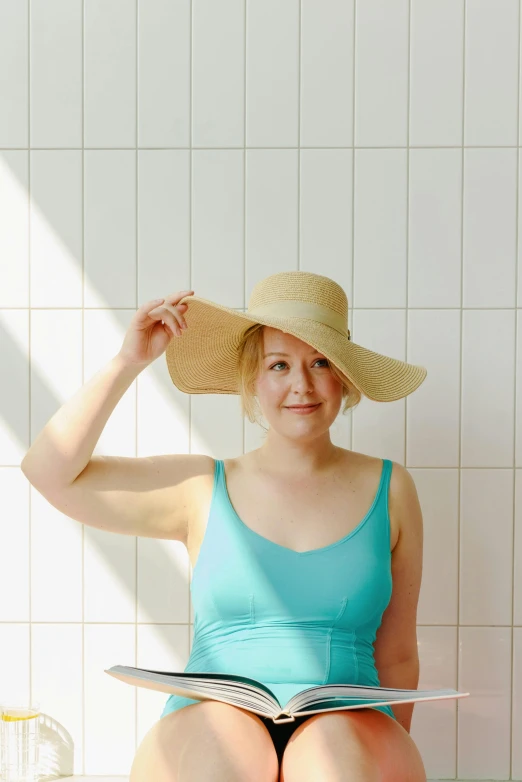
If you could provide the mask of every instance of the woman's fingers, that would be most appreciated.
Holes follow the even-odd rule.
[[[154,320],[160,320],[168,326],[172,333],[179,335],[187,328],[187,324],[184,315],[187,309],[188,303],[179,303],[182,298],[194,292],[192,290],[179,292],[166,296],[163,303],[157,304],[158,300],[148,303],[148,307],[144,305],[144,309],[147,316]]]
[[[183,305],[172,306],[166,302],[162,306],[162,314],[167,310],[176,320],[176,322],[180,329],[182,328],[182,324],[184,324],[184,328],[188,327],[187,326],[186,322],[182,314],[179,312],[178,307]]]
[[[143,304],[137,309],[135,317],[140,321],[146,321],[152,313],[150,312],[159,311],[163,305],[164,300],[160,299],[151,300]]]
[[[161,314],[162,322],[166,323],[170,329],[174,334],[179,334],[181,330],[177,320],[173,315],[170,310],[164,309]]]
[[[187,307],[187,302],[180,303],[182,298],[194,293],[193,291],[184,291],[168,295],[165,298],[165,305],[170,305],[174,307]]]

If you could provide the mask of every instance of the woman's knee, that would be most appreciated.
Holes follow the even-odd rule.
[[[276,751],[269,733],[263,722],[255,715],[245,710],[217,701],[207,701],[194,706],[189,721],[188,736],[183,748],[179,766],[182,778],[200,780],[211,771],[215,780],[241,780],[241,782],[277,782],[279,774],[279,766]]]
[[[178,782],[191,779],[198,779],[212,771],[213,779],[240,779],[244,782],[277,782],[279,773],[277,754],[266,726],[256,715],[241,709],[215,701],[202,701],[166,715],[153,725],[138,748],[131,771],[130,782],[144,782],[153,779],[157,782]]]
[[[131,768],[129,782],[143,782],[153,779],[157,782],[177,782],[177,772],[179,745],[183,740],[178,731],[176,739],[169,742],[168,737],[174,738],[173,723],[177,722],[175,718],[176,713],[172,712],[155,723],[143,737],[136,751]]]

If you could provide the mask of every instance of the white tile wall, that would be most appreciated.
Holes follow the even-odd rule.
[[[348,293],[353,341],[428,368],[428,379],[412,397],[382,406],[363,401],[352,417],[335,423],[331,435],[339,445],[405,463],[415,479],[424,513],[425,555],[418,619],[421,688],[450,686],[473,693],[468,699],[415,706],[412,730],[430,778],[522,779],[522,382],[520,240],[521,0],[195,0],[0,0],[0,221],[0,559],[0,700],[31,694],[40,700],[45,717],[44,773],[127,777],[137,745],[160,714],[166,695],[122,686],[102,672],[116,663],[181,670],[190,652],[193,616],[189,595],[190,562],[180,543],[118,536],[83,526],[56,511],[28,484],[18,465],[49,417],[117,351],[135,307],[152,298],[185,288],[238,309],[245,308],[254,283],[271,273],[295,268],[332,276]],[[242,420],[236,396],[186,396],[173,388],[163,359],[144,371],[121,399],[94,452],[135,456],[171,452],[204,452],[223,458],[260,445],[259,429]]]

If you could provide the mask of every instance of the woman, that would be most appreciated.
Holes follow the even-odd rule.
[[[339,682],[414,689],[418,684],[416,617],[422,562],[422,518],[413,479],[402,465],[333,446],[329,431],[339,412],[354,407],[363,394],[377,401],[392,401],[413,392],[424,380],[427,370],[370,351],[352,342],[347,326],[348,304],[343,289],[327,277],[299,271],[275,274],[255,285],[246,314],[196,297],[188,290],[142,306],[133,318],[118,356],[54,416],[35,442],[21,465],[26,475],[53,504],[84,523],[121,533],[184,540],[193,568],[191,591],[195,614],[194,642],[186,671],[216,671],[238,673],[266,683],[283,702],[307,686]],[[421,756],[409,733],[412,704],[332,711],[279,724],[230,704],[169,696],[161,716],[144,737],[132,764],[130,782],[188,782],[204,780],[237,782],[426,782]],[[262,447],[233,459],[219,460],[197,455],[138,459],[92,457],[92,451],[112,409],[137,374],[165,351],[171,381],[185,393],[239,393],[248,419],[257,420],[256,403],[269,425]],[[59,456],[66,442],[68,459]]]

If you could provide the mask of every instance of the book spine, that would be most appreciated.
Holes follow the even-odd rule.
[[[281,714],[283,714],[287,715],[287,718],[282,718],[279,716],[273,720],[275,724],[293,722],[295,722],[295,716],[291,715],[286,712],[281,712]]]

